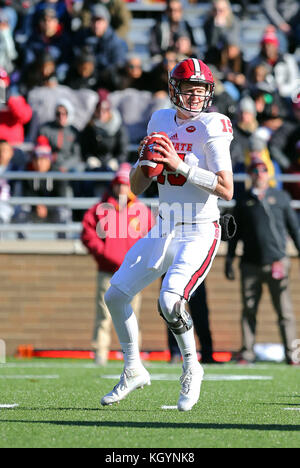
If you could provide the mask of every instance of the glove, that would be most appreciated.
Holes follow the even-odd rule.
[[[231,281],[235,280],[235,272],[233,268],[233,260],[232,258],[228,258],[226,259],[225,268],[225,275],[227,279]]]

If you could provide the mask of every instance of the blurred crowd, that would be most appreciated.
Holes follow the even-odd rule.
[[[0,0],[0,173],[27,170],[50,174],[46,179],[22,182],[0,179],[0,222],[66,222],[81,215],[61,208],[21,206],[13,210],[9,203],[10,197],[63,197],[70,193],[77,197],[96,197],[102,194],[106,184],[90,182],[75,182],[71,184],[51,179],[51,171],[70,172],[116,172],[122,163],[135,161],[136,153],[133,149],[145,135],[150,116],[156,109],[170,107],[168,96],[168,72],[184,57],[198,57],[210,66],[215,76],[216,88],[214,104],[209,111],[225,113],[233,120],[235,139],[231,147],[234,173],[244,173],[252,157],[259,157],[264,161],[271,175],[283,173],[300,174],[300,83],[299,64],[296,59],[300,44],[300,5],[298,0],[255,1],[267,24],[261,36],[257,37],[258,55],[246,61],[241,36],[243,22],[249,15],[249,2],[240,1],[237,15],[230,0],[212,0],[201,24],[205,40],[205,48],[199,46],[194,28],[185,17],[185,7],[191,2],[194,6],[198,1],[168,0],[160,16],[156,16],[150,32],[147,60],[136,52],[132,38],[132,14],[125,0]],[[300,183],[288,183],[286,188],[294,199],[300,200]],[[236,184],[236,198],[243,189],[242,184]],[[151,188],[146,195],[154,196],[156,188]],[[279,186],[275,178],[273,184]]]

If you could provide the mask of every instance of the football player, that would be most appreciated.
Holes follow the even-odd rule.
[[[134,296],[151,283],[165,274],[158,303],[159,313],[175,336],[183,358],[183,373],[181,379],[181,390],[177,406],[179,411],[190,411],[198,401],[204,373],[197,356],[192,319],[184,306],[192,294],[206,277],[211,267],[221,241],[220,213],[218,207],[218,199],[231,200],[233,196],[233,179],[230,149],[233,133],[231,121],[223,114],[206,112],[212,102],[214,94],[214,78],[209,68],[200,60],[192,58],[178,63],[169,76],[170,99],[175,108],[160,110],[154,113],[148,125],[148,135],[157,132],[165,132],[167,136],[161,137],[155,148],[160,154],[152,162],[164,164],[164,172],[157,178],[160,205],[158,222],[155,228],[129,251],[121,267],[112,279],[110,288],[105,297],[124,355],[125,366],[119,382],[101,401],[101,405],[110,405],[123,399],[133,390],[150,384],[150,375],[141,362],[138,344],[138,325],[130,304]],[[131,173],[131,190],[137,195],[145,191],[152,181],[145,176],[138,160]],[[147,136],[141,144],[147,143]]]

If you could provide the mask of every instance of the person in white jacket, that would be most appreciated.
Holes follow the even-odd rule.
[[[248,75],[251,76],[253,70],[258,64],[266,64],[270,70],[270,74],[273,78],[279,93],[282,98],[292,98],[294,93],[299,85],[299,67],[293,55],[287,53],[283,54],[279,52],[279,39],[273,27],[268,27],[264,34],[261,41],[261,49],[257,57],[254,58],[250,63],[248,71]]]

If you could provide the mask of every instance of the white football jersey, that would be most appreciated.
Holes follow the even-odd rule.
[[[154,132],[163,132],[167,133],[180,157],[190,166],[197,166],[203,169],[216,173],[223,170],[232,172],[232,166],[230,154],[230,145],[233,138],[232,124],[228,117],[219,113],[202,113],[195,119],[182,121],[179,126],[175,119],[176,110],[170,109],[165,109],[154,112],[148,125],[148,135]],[[171,209],[175,222],[191,222],[201,223],[212,222],[219,219],[220,215],[218,207],[218,197],[196,187],[187,181],[184,176],[165,171],[157,180],[159,192],[160,214],[163,219],[165,211],[168,218]],[[209,145],[218,139],[218,147],[223,150],[218,153],[210,151]]]

